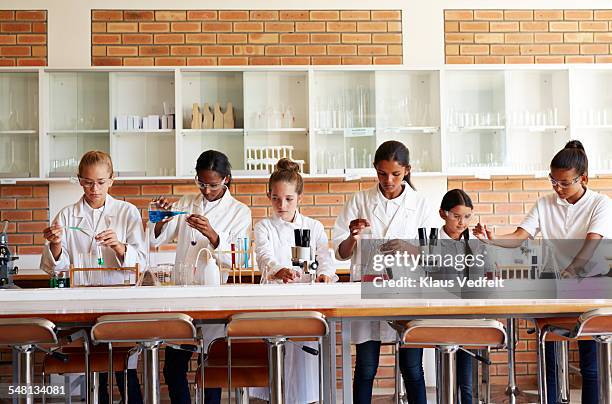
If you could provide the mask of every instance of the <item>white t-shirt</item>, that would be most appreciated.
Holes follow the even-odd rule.
[[[600,235],[605,239],[612,239],[612,201],[607,196],[587,189],[581,199],[574,204],[562,199],[555,193],[544,196],[538,199],[535,205],[527,215],[519,227],[528,232],[533,239],[540,232],[543,239],[554,244],[562,243],[563,247],[555,248],[555,254],[558,270],[564,270],[563,266],[569,263],[582,247],[582,243],[576,241],[585,239],[588,233],[595,233]],[[605,265],[601,265],[589,271],[589,276],[608,273],[609,268]],[[544,267],[552,265],[547,259],[552,258],[544,254]],[[605,264],[605,260],[601,263]]]

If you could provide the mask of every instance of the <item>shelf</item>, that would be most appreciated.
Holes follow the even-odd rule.
[[[239,135],[243,134],[246,130],[239,128],[234,129],[183,129],[181,132],[185,135],[210,134],[214,133],[223,134],[230,134]]]
[[[398,134],[404,132],[420,132],[426,134],[433,134],[439,132],[440,127],[436,126],[411,126],[407,127],[397,127],[381,128],[377,128],[377,131],[380,131],[382,133],[389,133]]]
[[[39,132],[36,130],[2,130],[1,132],[0,130],[0,134],[35,134]]]
[[[116,130],[112,131],[112,134],[118,135],[122,135],[149,134],[169,134],[175,132],[175,130],[173,129],[140,129],[138,130],[132,130],[120,131]]]
[[[468,127],[450,127],[448,128],[449,132],[465,132],[471,131],[492,130],[504,130],[506,126],[470,126]]]
[[[530,132],[544,132],[560,130],[567,130],[568,127],[564,125],[535,125],[533,126],[511,126],[507,128],[510,130],[526,130]]]
[[[244,132],[247,133],[257,134],[273,132],[278,132],[297,133],[301,133],[308,132],[308,128],[266,128],[264,129],[245,129]]]
[[[47,132],[47,134],[52,135],[64,134],[68,135],[81,134],[107,134],[110,132],[107,128],[106,130],[102,129],[78,130],[74,130],[68,129],[66,130],[51,130]]]
[[[577,129],[590,130],[598,130],[602,129],[607,130],[612,130],[612,125],[589,125],[587,126],[576,126]]]

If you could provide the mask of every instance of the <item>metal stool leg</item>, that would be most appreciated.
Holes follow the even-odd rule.
[[[267,338],[268,348],[270,396],[270,404],[284,404],[284,370],[285,348],[286,338]]]
[[[559,341],[555,343],[556,368],[557,376],[557,397],[558,403],[568,404],[570,401],[569,366],[569,341]]]
[[[597,344],[598,375],[599,381],[599,404],[612,404],[612,337],[600,337],[596,338]]]
[[[545,341],[548,330],[545,329],[541,331],[536,327],[536,331],[538,347],[538,386],[539,400],[540,404],[546,404],[547,402],[546,370]]]
[[[17,366],[18,376],[18,385],[29,385],[34,383],[34,355],[35,347],[32,345],[17,346],[18,356]],[[20,395],[17,401],[20,404],[34,404],[34,396],[27,394],[25,395]]]
[[[459,346],[453,345],[451,346],[442,346],[438,348],[439,352],[439,367],[437,371],[439,383],[438,390],[439,394],[437,399],[438,404],[457,404],[458,398],[456,376],[456,353]]]
[[[160,399],[159,392],[159,350],[160,342],[143,343],[144,351],[144,371],[145,387],[144,402],[148,404],[158,404]]]

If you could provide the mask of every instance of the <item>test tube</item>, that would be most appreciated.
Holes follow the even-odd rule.
[[[96,244],[96,262],[99,267],[105,266],[104,265],[104,259],[103,254],[102,245],[98,244]]]

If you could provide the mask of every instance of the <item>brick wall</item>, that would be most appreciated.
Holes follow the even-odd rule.
[[[171,11],[155,10],[92,10],[91,16],[92,22],[92,66],[174,66],[239,65],[311,65],[398,64],[402,63],[402,41],[401,10],[175,10]]]
[[[43,66],[47,65],[47,10],[0,10],[0,67],[5,66]]]
[[[612,63],[612,10],[579,9],[581,10],[444,10],[445,30],[445,51],[446,63],[453,64],[576,63]]]

